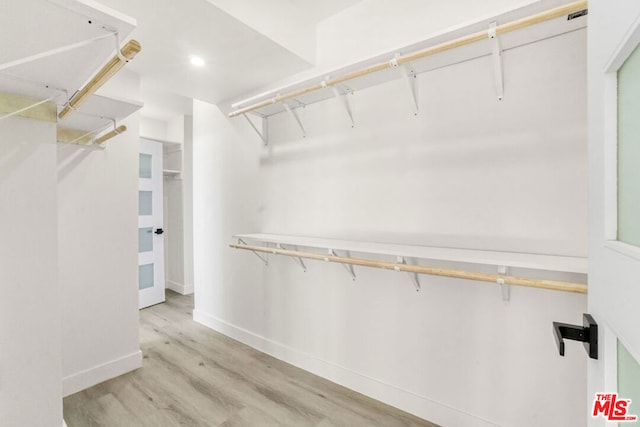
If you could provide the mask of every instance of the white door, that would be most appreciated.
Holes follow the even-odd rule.
[[[640,2],[636,0],[589,0],[589,157],[590,193],[590,259],[588,304],[590,313],[599,325],[599,360],[590,360],[588,366],[588,402],[590,426],[640,425],[640,300],[640,46]]]
[[[139,259],[139,308],[144,308],[165,301],[164,252],[163,207],[163,148],[161,143],[149,140],[141,139],[139,143],[139,231],[138,237]]]

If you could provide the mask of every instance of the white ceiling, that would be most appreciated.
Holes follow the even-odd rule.
[[[313,66],[308,50],[303,51],[295,34],[300,28],[301,23],[315,35],[315,25],[320,21],[361,0],[179,0],[98,0],[101,4],[137,19],[137,27],[131,36],[141,43],[143,51],[126,67],[141,75],[143,99],[147,105],[146,112],[153,116],[162,116],[162,107],[155,102],[175,95],[218,103],[235,98]],[[202,56],[206,63],[205,67],[197,68],[190,64],[190,55]]]

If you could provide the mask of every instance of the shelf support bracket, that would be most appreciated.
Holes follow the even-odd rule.
[[[502,300],[505,302],[510,302],[510,285],[505,283],[504,278],[498,278],[497,283],[500,287],[501,292],[502,296]],[[498,274],[504,276],[508,275],[508,266],[498,266]]]
[[[332,90],[335,97],[336,98],[342,103],[350,119],[352,128],[356,125],[355,124],[352,112],[351,107],[348,100],[347,94],[341,94],[336,86],[332,86]],[[326,81],[322,81],[323,87],[326,87]]]
[[[341,263],[341,264],[351,276],[353,281],[357,280],[356,279],[356,275],[353,266],[354,265]],[[328,254],[332,256],[340,256],[332,249],[328,249]],[[347,257],[349,257],[349,253],[347,251]],[[328,257],[324,259],[328,261]]]
[[[286,102],[282,102],[283,105],[286,110],[294,119],[297,123],[300,128],[301,129],[303,138],[306,138],[306,132],[302,123],[296,110],[292,109]]]
[[[268,258],[261,256],[258,252],[254,251],[250,251],[253,253],[261,260],[264,262],[265,266],[268,266]],[[238,244],[246,245],[246,242],[242,239],[238,239]]]
[[[407,65],[399,65],[397,58],[400,56],[396,53],[396,57],[389,62],[392,67],[399,69],[400,72],[403,79],[406,83],[413,102],[412,103],[412,107],[414,115],[418,115],[419,109],[418,97],[417,88],[417,76],[414,70]]]
[[[499,38],[496,32],[497,24],[495,21],[489,24],[488,35],[492,43],[492,57],[493,61],[495,85],[497,93],[497,97],[499,101],[503,101],[504,95],[503,68],[502,53]]]
[[[416,290],[416,292],[420,292],[421,290],[421,286],[418,273],[412,272],[408,272],[409,276],[410,276]],[[403,256],[397,256],[397,263],[399,264],[403,264],[407,265],[407,263]],[[397,267],[396,266],[396,271],[400,271],[401,270]]]
[[[246,113],[243,115],[248,122],[263,142],[266,147],[268,144],[268,127],[267,118],[265,117],[261,117],[262,125],[262,131],[260,131],[254,123],[249,118]]]
[[[298,257],[292,257],[293,261],[297,263],[304,270],[302,271],[306,273],[307,269],[302,258]],[[287,249],[284,245],[278,243],[279,244],[276,245],[278,249],[288,250]],[[294,246],[294,251],[298,251],[298,250],[297,246]]]

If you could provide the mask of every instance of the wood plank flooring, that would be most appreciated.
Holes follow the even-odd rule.
[[[140,312],[140,335],[144,364],[143,368],[64,398],[64,417],[69,427],[171,427],[175,426],[208,427],[289,427],[383,426],[388,427],[438,427],[433,424],[359,394],[278,360],[198,324],[192,321],[193,298],[168,291],[166,303],[145,309]]]

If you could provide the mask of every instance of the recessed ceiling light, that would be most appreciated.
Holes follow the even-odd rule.
[[[190,61],[192,65],[197,67],[201,67],[205,65],[205,62],[203,58],[196,56],[192,56],[190,60]]]

